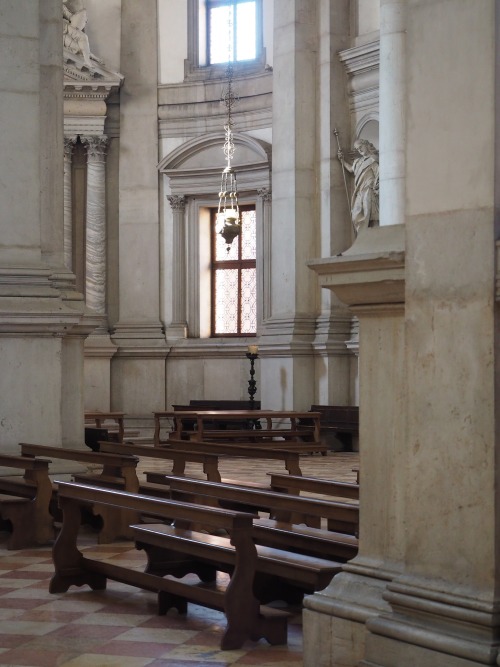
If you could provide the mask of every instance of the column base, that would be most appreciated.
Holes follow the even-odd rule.
[[[446,582],[421,582],[402,576],[388,585],[384,598],[390,603],[391,612],[368,620],[367,625],[368,630],[366,656],[361,666],[399,667],[403,664],[414,665],[421,667],[468,667],[497,664],[500,644],[500,622],[498,601],[482,601],[480,594],[472,591],[462,592],[456,590],[446,591]]]
[[[331,583],[325,590],[306,597],[304,601],[303,622],[304,644],[304,667],[356,667],[365,655],[366,632],[366,622],[390,608],[383,598],[391,573],[352,562],[345,565],[345,571],[335,576]]]

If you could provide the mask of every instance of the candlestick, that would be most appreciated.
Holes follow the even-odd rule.
[[[254,364],[258,356],[257,352],[250,351],[250,347],[258,351],[258,346],[248,346],[249,351],[246,353],[246,357],[250,360],[250,378],[248,382],[248,391],[250,402],[250,409],[253,410],[255,409],[255,405],[254,398],[257,388],[256,382],[254,378],[255,372]],[[259,420],[255,420],[254,423],[256,429],[260,429],[261,427]]]

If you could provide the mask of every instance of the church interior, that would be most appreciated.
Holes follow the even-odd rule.
[[[500,269],[499,178],[500,8],[495,0],[17,0],[0,6],[0,383],[0,665],[87,667],[188,667],[240,665],[275,667],[500,667],[500,480],[498,396],[500,392]],[[307,523],[309,547],[316,538],[327,566],[304,554],[317,579],[300,588],[300,547],[272,569],[251,536],[286,510]],[[184,521],[200,527],[200,516],[225,530],[188,549],[210,553],[196,571],[208,590],[214,562],[224,564],[219,589],[199,594],[185,616],[179,575],[185,565],[172,559]],[[161,449],[161,418],[169,419],[172,470],[167,501],[140,495],[142,482],[157,486],[166,462],[147,460],[146,447]],[[266,519],[206,499],[222,485],[218,463],[236,498],[277,504]],[[309,498],[277,497],[284,464],[289,475],[338,484],[332,501],[323,484]],[[85,436],[105,413],[114,417],[131,449],[123,455],[123,435],[92,448]],[[50,474],[51,518],[36,507],[31,490]],[[327,409],[356,415],[356,428],[326,427]],[[204,410],[217,410],[227,421],[203,442]],[[321,546],[314,530],[344,534],[336,546]],[[231,428],[236,403],[248,443]],[[189,411],[193,431],[187,438],[177,410]],[[128,518],[149,515],[169,521],[137,525]],[[290,605],[270,605],[275,587]],[[74,543],[82,515],[83,553]],[[317,525],[305,519],[333,506]],[[96,553],[118,565],[98,565]],[[91,485],[99,472],[106,489]],[[208,477],[201,487],[199,463]],[[283,432],[276,438],[274,416]],[[240,498],[237,485],[250,487]]]

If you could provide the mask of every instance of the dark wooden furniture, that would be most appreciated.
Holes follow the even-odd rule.
[[[301,492],[311,493],[321,495],[343,498],[359,501],[359,484],[309,477],[288,475],[284,475],[269,473],[270,477],[270,488],[276,491],[280,491],[299,494]]]
[[[155,425],[155,446],[161,445],[160,434],[162,420],[168,419],[173,425],[167,442],[180,439],[186,439],[195,442],[200,441],[233,442],[246,445],[280,447],[307,452],[326,452],[327,447],[320,441],[320,425],[319,414],[308,412],[284,411],[245,411],[241,410],[225,411],[163,411],[154,413]],[[213,427],[220,419],[227,422],[227,427],[221,430]],[[299,426],[299,420],[308,417],[308,426],[304,428]],[[253,428],[243,428],[242,424],[247,420]],[[232,421],[239,424],[237,429],[229,428]],[[257,421],[260,428],[253,427]]]
[[[203,472],[206,476],[207,480],[218,482],[221,480],[220,473],[218,468],[219,460],[219,456],[215,454],[177,450],[169,447],[153,447],[149,446],[124,443],[102,442],[100,445],[100,451],[110,453],[126,454],[135,456],[140,458],[143,457],[167,460],[172,463],[172,474],[178,476],[184,475],[186,462],[201,464]],[[141,485],[141,491],[145,490]]]
[[[300,467],[300,457],[299,452],[285,449],[265,448],[256,448],[253,444],[247,445],[227,443],[223,443],[177,440],[171,439],[169,447],[176,450],[194,453],[195,452],[216,455],[220,457],[240,457],[245,459],[278,460],[283,462],[287,471],[291,474],[298,475],[302,474]]]
[[[105,412],[98,411],[94,412],[85,412],[84,417],[86,426],[92,425],[98,429],[106,429],[110,435],[115,434],[118,442],[123,442],[124,436],[124,419],[125,413],[121,412]]]
[[[316,558],[345,562],[357,555],[358,541],[354,535],[309,526],[291,521],[263,518],[256,513],[266,511],[271,515],[282,514],[290,516],[290,508],[299,519],[318,524],[320,520],[326,516],[331,517],[332,503],[312,502],[295,496],[293,503],[287,503],[283,495],[270,492],[264,493],[247,493],[248,488],[234,485],[216,484],[194,479],[170,477],[162,480],[168,484],[173,498],[200,504],[208,504],[252,512],[255,516],[253,523],[252,534],[254,541],[259,545]],[[313,572],[318,565],[314,560],[310,562],[301,561],[305,569],[305,575],[300,572],[294,574],[294,581],[286,583],[288,590],[284,589],[282,581],[274,581],[267,578],[258,582],[262,589],[255,589],[259,598],[263,601],[281,598],[289,601],[299,602],[303,594],[319,590],[325,581],[319,575],[322,565],[315,580]],[[157,472],[150,476],[158,482],[162,482]],[[342,515],[343,507],[337,507],[338,515]]]
[[[357,533],[359,522],[359,508],[356,504],[285,494],[281,492],[266,491],[256,488],[239,485],[220,483],[214,483],[203,480],[150,473],[146,476],[149,481],[168,484],[171,492],[183,493],[187,496],[191,495],[212,497],[226,506],[234,507],[243,505],[246,511],[266,511],[272,516],[279,516],[280,520],[289,522],[296,519],[310,527],[321,528],[322,518],[326,522],[327,528],[333,531],[353,535]]]
[[[0,477],[0,516],[2,524],[9,529],[10,534],[6,545],[9,550],[20,549],[49,542],[54,538],[54,528],[53,519],[49,510],[52,494],[52,485],[48,472],[48,461],[14,455],[0,454],[0,466],[14,470],[17,474]],[[22,477],[18,471],[23,471]]]
[[[136,471],[138,460],[135,456],[128,455],[94,452],[86,450],[72,449],[54,446],[25,443],[20,443],[22,457],[39,457],[49,459],[49,463],[54,459],[67,460],[75,463],[94,466],[98,466],[100,472],[96,472],[103,485],[114,485],[117,478],[121,480],[126,491],[137,492],[139,488],[139,482]],[[99,529],[97,538],[99,543],[111,542],[119,537],[131,538],[132,534],[129,528],[130,523],[136,521],[137,517],[129,513],[119,513],[106,507],[97,507],[93,507],[93,512],[101,517],[102,524]],[[54,517],[58,519],[57,504],[58,485],[54,483],[52,487],[52,495],[51,510]]]
[[[189,602],[225,611],[227,626],[221,641],[221,648],[227,650],[240,648],[247,639],[256,640],[263,637],[273,644],[287,643],[287,614],[260,604],[252,592],[258,559],[257,550],[251,536],[252,516],[244,513],[195,505],[71,483],[59,482],[59,501],[63,514],[63,525],[53,549],[55,572],[51,580],[49,590],[52,594],[65,592],[73,585],[88,585],[94,590],[104,589],[108,578],[158,593],[159,612],[163,614],[172,606],[185,613]],[[132,526],[138,548],[145,550],[148,555],[148,565],[145,572],[88,557],[78,549],[77,542],[81,505],[95,502],[118,510],[128,510],[162,519],[175,520],[178,525],[153,524]],[[229,532],[230,538],[217,538],[189,530],[189,524],[201,522]],[[199,576],[201,584],[193,584],[163,577],[167,573],[179,577],[192,572]],[[223,588],[214,580],[218,567],[231,573],[230,584]]]
[[[329,436],[334,436],[342,445],[345,450],[352,450],[359,436],[359,406],[340,406],[318,405],[311,405],[311,412],[320,414],[320,435],[327,440]],[[300,426],[311,428],[313,425],[306,416],[300,420]]]

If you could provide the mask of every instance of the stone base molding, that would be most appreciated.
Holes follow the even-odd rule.
[[[500,619],[500,609],[499,600],[484,600],[479,592],[471,591],[460,592],[457,588],[441,582],[429,582],[402,577],[388,584],[384,597],[391,607],[391,613],[384,613],[367,621],[367,643],[366,660],[361,662],[361,666],[379,665],[385,667],[399,667],[404,662],[426,667],[455,667],[497,664],[500,645],[499,633]],[[372,656],[384,656],[383,662],[372,662]],[[409,655],[414,656],[413,661],[409,661]]]

